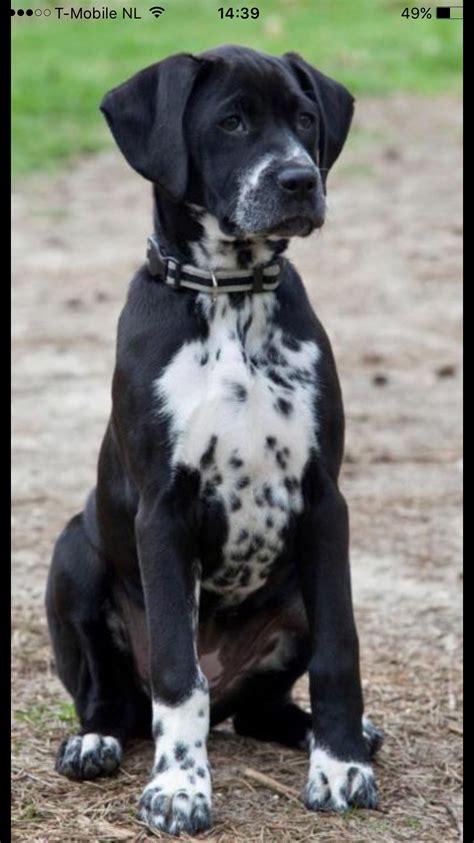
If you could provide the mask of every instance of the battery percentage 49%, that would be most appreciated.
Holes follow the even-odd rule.
[[[401,16],[410,19],[431,19],[432,15],[430,7],[413,7],[409,8],[407,7],[402,11]]]

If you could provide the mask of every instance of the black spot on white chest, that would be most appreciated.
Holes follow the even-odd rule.
[[[317,446],[316,381],[317,346],[311,342],[301,342],[284,334],[274,322],[274,299],[263,295],[249,299],[245,305],[236,310],[223,295],[209,313],[209,336],[184,345],[154,384],[161,411],[166,413],[170,421],[174,464],[184,464],[200,470],[203,506],[218,498],[228,521],[227,541],[222,549],[222,566],[202,585],[225,595],[230,602],[239,600],[263,585],[273,564],[282,551],[290,519],[302,506],[301,481],[310,450]]]

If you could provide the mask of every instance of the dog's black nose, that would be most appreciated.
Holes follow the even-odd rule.
[[[317,180],[316,172],[312,168],[304,167],[296,167],[288,167],[279,172],[277,179],[279,186],[284,190],[295,195],[297,194],[302,195],[310,193],[316,188]]]

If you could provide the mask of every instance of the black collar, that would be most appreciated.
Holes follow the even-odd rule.
[[[183,287],[216,295],[222,292],[250,292],[257,293],[273,291],[278,287],[285,263],[284,259],[280,257],[269,263],[246,270],[220,270],[216,272],[205,270],[186,264],[182,264],[174,258],[163,254],[155,235],[151,235],[147,242],[147,267],[150,274],[177,290]]]

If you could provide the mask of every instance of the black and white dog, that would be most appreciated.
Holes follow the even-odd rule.
[[[147,263],[135,275],[119,322],[112,413],[100,453],[97,484],[83,510],[70,521],[56,543],[47,589],[47,611],[59,676],[73,697],[81,725],[80,733],[61,744],[56,771],[76,780],[111,774],[121,762],[123,745],[131,737],[153,734],[156,748],[152,777],[141,798],[140,816],[150,827],[176,834],[207,829],[211,822],[211,777],[206,746],[209,727],[231,716],[238,734],[310,750],[310,764],[303,802],[311,810],[377,806],[377,791],[369,758],[380,743],[380,733],[363,715],[358,646],[351,599],[348,512],[338,486],[344,430],[341,394],[330,344],[293,266],[282,256],[291,235],[305,236],[324,223],[326,176],[345,142],[353,112],[353,96],[292,52],[278,59],[240,47],[223,47],[195,56],[181,53],[149,67],[106,95],[101,106],[118,146],[131,166],[154,184],[155,216]],[[291,701],[292,685],[309,670],[312,715]]]

